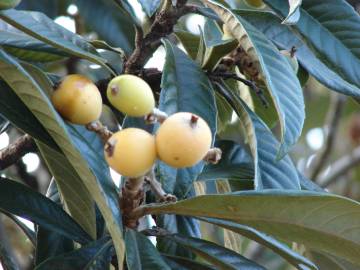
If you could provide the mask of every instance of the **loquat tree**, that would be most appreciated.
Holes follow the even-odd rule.
[[[360,162],[360,119],[358,114],[360,93],[360,18],[355,1],[335,0],[195,0],[90,0],[2,0],[0,7],[0,134],[9,134],[11,143],[0,150],[0,261],[3,269],[127,269],[131,270],[150,269],[244,269],[352,270],[360,268],[360,222],[359,185],[348,175]],[[311,154],[304,145],[311,126],[326,126],[325,142]],[[41,173],[29,173],[24,167],[23,156],[35,152],[40,158]],[[351,116],[350,135],[337,144],[336,133],[341,132],[345,112]],[[26,243],[14,245],[5,225],[10,222]],[[19,247],[27,246],[26,260],[19,258]],[[334,185],[339,179],[346,184],[342,192]],[[34,224],[34,230],[26,226],[26,219]],[[310,139],[311,146],[320,137]]]

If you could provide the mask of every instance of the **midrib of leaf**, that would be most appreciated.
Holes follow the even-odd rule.
[[[287,216],[288,209],[283,211],[284,218],[278,215],[262,216],[267,214],[262,210],[258,217],[252,215],[247,213],[248,209],[239,212],[237,217],[235,213],[236,209],[232,208],[235,203],[236,195],[207,195],[167,205],[149,205],[147,214],[173,214],[191,216],[197,216],[219,218],[230,220],[253,227],[275,236],[289,241],[294,240],[313,246],[313,243],[309,243],[308,239],[303,240],[301,236],[301,230],[308,235],[316,235],[322,239],[331,239],[346,244],[347,249],[351,248],[353,254],[337,254],[355,263],[360,264],[358,257],[360,254],[360,243],[359,238],[354,237],[354,234],[346,235],[345,232],[351,230],[360,229],[359,224],[338,232],[334,231],[339,227],[339,224],[335,224],[336,228],[334,229],[324,227],[318,228],[316,225],[309,223],[309,217],[301,223],[303,219],[295,220]],[[300,196],[300,199],[319,202],[322,199],[327,200],[317,207],[320,209],[327,205],[329,210],[329,204],[342,202],[338,211],[349,207],[350,201],[355,206],[360,207],[360,204],[352,200],[324,194],[315,194],[312,192],[301,192],[308,196]],[[208,199],[217,197],[227,197],[233,199],[227,203],[228,211],[213,211],[202,209],[199,205],[205,205]],[[299,236],[299,239],[289,239],[287,235],[287,230],[296,231]],[[257,205],[255,198],[266,200],[266,196],[255,196],[254,201],[250,201]],[[334,253],[333,247],[324,250],[330,253]],[[286,207],[294,207],[294,201]],[[352,218],[356,220],[353,213],[348,213]],[[190,201],[195,201],[200,200],[191,206]],[[286,199],[294,197],[291,195],[285,196]],[[302,200],[298,200],[296,204],[301,204]],[[243,201],[248,195],[244,194]],[[224,205],[224,199],[220,199]],[[316,210],[311,216],[315,216]],[[360,211],[356,211],[359,217]],[[187,201],[184,206],[181,204]],[[345,216],[341,214],[336,216]],[[242,203],[236,202],[240,205]]]
[[[0,75],[12,88],[29,109],[33,111],[35,116],[43,125],[54,139],[64,153],[79,175],[91,194],[92,194],[103,215],[109,231],[114,241],[115,248],[117,252],[119,265],[121,267],[124,257],[124,245],[121,232],[115,221],[113,216],[109,209],[93,173],[86,162],[73,144],[67,132],[62,120],[54,110],[50,102],[41,90],[38,85],[26,71],[3,51],[0,50]],[[14,87],[14,84],[19,81],[26,84],[26,93],[30,92],[34,93],[33,99],[43,105],[34,105],[34,101],[25,99],[23,94],[25,90],[20,87]],[[52,122],[44,122],[44,115],[47,119],[49,116]],[[42,107],[42,111],[38,109]],[[94,230],[96,229],[94,223]]]

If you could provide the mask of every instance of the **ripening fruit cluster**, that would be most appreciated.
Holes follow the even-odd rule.
[[[105,158],[110,167],[122,175],[131,178],[143,176],[151,169],[157,158],[171,166],[178,168],[190,167],[198,163],[206,154],[210,148],[212,139],[211,131],[208,125],[201,117],[189,112],[180,112],[170,116],[160,126],[155,136],[141,129],[135,128],[127,128],[113,134],[106,143],[104,149]],[[66,76],[54,92],[52,96],[52,101],[55,108],[64,118],[73,123],[86,125],[100,118],[102,107],[102,100],[101,95],[95,84],[83,75],[74,74]],[[111,80],[107,88],[107,96],[111,104],[117,109],[127,115],[137,117],[143,117],[153,112],[155,104],[153,93],[149,85],[139,77],[127,74],[118,76]]]
[[[194,114],[186,112],[180,112],[172,115],[165,120],[159,128],[155,136],[141,129],[133,128],[127,128],[113,134],[105,145],[105,158],[110,167],[122,175],[129,177],[138,177],[147,173],[158,158],[172,167],[179,168],[189,167],[194,165],[204,158],[210,148],[212,137],[210,128],[204,120],[198,116]]]

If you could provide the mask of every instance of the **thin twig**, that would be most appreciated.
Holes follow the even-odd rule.
[[[346,97],[342,95],[334,94],[333,93],[331,105],[327,115],[326,126],[327,124],[328,130],[327,137],[324,145],[320,151],[317,157],[314,159],[312,169],[309,175],[309,178],[316,182],[316,180],[324,166],[329,159],[331,153],[333,149],[336,138],[337,133],[340,120],[346,101]]]
[[[329,174],[325,175],[320,175],[318,182],[319,182],[321,187],[325,188],[337,181],[341,179],[341,176],[345,174],[353,168],[359,165],[360,163],[360,147],[358,147],[353,150],[351,154],[344,156],[332,164],[331,167]]]
[[[35,152],[37,148],[36,149],[36,145],[34,141],[30,135],[26,134],[17,139],[17,140],[5,148],[1,150],[0,151],[0,170],[3,170],[14,164],[26,154],[31,152]]]
[[[236,74],[229,72],[217,72],[213,73],[210,73],[209,76],[215,78],[219,77],[226,80],[227,79],[233,79],[241,82],[247,86],[252,90],[255,92],[255,93],[260,99],[264,107],[268,108],[269,106],[269,104],[264,95],[263,91],[258,87],[254,81],[248,80],[240,77]]]
[[[152,168],[152,169],[147,175],[145,178],[145,183],[149,185],[151,190],[154,194],[156,198],[157,198],[159,202],[176,202],[177,200],[176,196],[166,193],[163,189],[161,183],[157,180],[155,175],[154,168]]]

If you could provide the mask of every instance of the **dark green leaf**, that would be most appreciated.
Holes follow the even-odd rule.
[[[279,143],[277,141],[266,125],[257,117],[255,113],[250,110],[244,101],[240,99],[237,95],[223,85],[217,84],[219,92],[222,94],[233,108],[246,128],[247,138],[254,160],[255,171],[254,184],[256,189],[278,188],[291,189],[300,189],[300,185],[297,171],[289,156],[287,154],[282,160],[276,160],[276,150]]]
[[[201,263],[194,260],[191,260],[186,258],[175,256],[165,255],[164,253],[163,257],[166,262],[171,268],[171,269],[184,270],[213,270],[217,269],[213,267],[213,266]]]
[[[360,204],[355,201],[339,196],[316,192],[304,191],[265,190],[260,192],[252,191],[237,192],[232,195],[205,195],[170,204],[147,206],[147,213],[156,214],[172,213],[180,215],[210,217],[224,219],[251,227],[285,241],[301,243],[312,249],[328,253],[345,259],[360,266]]]
[[[178,243],[191,250],[208,261],[215,265],[221,269],[234,270],[240,269],[249,270],[264,270],[265,268],[259,265],[254,262],[249,260],[237,253],[229,249],[223,247],[211,242],[197,238],[189,237],[183,235],[177,234],[172,235],[163,236],[170,241],[174,241]]]
[[[324,253],[312,251],[309,255],[314,261],[316,263],[320,270],[326,269],[337,270],[357,270],[360,268],[357,266],[352,264],[347,261],[342,259],[335,256]]]
[[[281,256],[298,269],[304,270],[311,269],[317,269],[317,267],[310,261],[306,258],[295,252],[289,247],[272,237],[253,228],[236,223],[231,221],[227,221],[219,219],[209,218],[200,218],[200,220],[208,222],[225,228],[240,234],[265,246],[271,249],[277,254]]]
[[[244,180],[252,180],[254,176],[254,171],[252,161],[251,159],[243,147],[231,141],[222,141],[217,141],[214,145],[222,150],[222,157],[219,163],[214,165],[210,164],[206,165],[201,173],[198,177],[198,180],[214,180],[221,179]]]
[[[117,205],[110,199],[109,194],[111,194],[113,185],[110,188],[111,192],[103,190],[104,186],[100,186],[94,174],[99,170],[90,169],[88,162],[84,159],[89,159],[89,155],[81,156],[86,153],[80,153],[78,148],[80,144],[75,145],[65,124],[53,107],[47,96],[35,81],[31,77],[14,59],[7,55],[2,51],[0,51],[0,75],[11,87],[14,91],[51,135],[83,181],[89,192],[98,206],[106,222],[107,228],[111,235],[114,242],[117,253],[118,260],[122,263],[124,252],[123,241],[121,231],[121,227]],[[90,231],[95,238],[96,232],[95,229]],[[88,147],[81,150],[88,151]],[[80,142],[83,144],[87,144],[87,142]]]
[[[34,269],[39,270],[46,270],[50,269],[55,270],[64,270],[62,269],[71,270],[84,270],[89,269],[96,270],[109,269],[110,263],[114,250],[112,242],[108,236],[103,238],[92,242],[87,245],[80,248],[74,251],[50,258],[39,265]]]
[[[192,33],[180,30],[175,30],[175,32],[174,32],[179,41],[181,42],[184,47],[186,51],[193,60],[195,60],[198,52],[199,45],[200,39],[198,35],[192,34]]]
[[[74,247],[73,241],[56,232],[47,229],[43,227],[38,225],[37,227],[36,240],[37,240],[35,254],[35,265],[37,265],[49,258],[57,256],[64,253],[72,251]],[[46,196],[53,201],[59,205],[61,205],[60,195],[59,195],[56,184],[54,180],[52,180],[49,186]]]
[[[69,54],[78,57],[83,58],[100,65],[112,72],[106,64],[104,59],[98,56],[96,51],[88,42],[78,35],[75,34],[57,24],[42,13],[26,11],[8,10],[0,12],[0,18],[2,19],[16,28],[37,39]]]
[[[129,55],[133,49],[135,34],[135,29],[132,21],[126,13],[116,6],[115,1],[97,0],[88,1],[86,0],[76,0],[75,2],[79,9],[80,14],[91,28],[98,33],[100,37],[113,46],[122,48]]]
[[[129,270],[140,270],[144,269],[159,270],[169,270],[171,269],[165,262],[154,246],[147,237],[133,230],[128,229],[125,234],[126,252],[126,258],[127,266]]]
[[[281,132],[281,143],[278,154],[279,158],[283,157],[289,150],[291,146],[296,143],[301,133],[305,117],[303,96],[301,86],[291,66],[283,55],[281,55],[275,46],[263,34],[237,14],[219,4],[214,1],[206,1],[209,5],[221,18],[227,26],[229,30],[235,38],[241,42],[243,48],[253,62],[260,70],[265,83],[270,93],[279,117]]]
[[[10,124],[10,122],[0,114],[0,135],[4,132],[5,132],[8,127]],[[1,81],[0,83],[0,90],[1,88]]]
[[[359,49],[360,35],[358,30],[360,26],[360,19],[359,15],[350,4],[343,0],[321,0],[317,1],[307,0],[303,0],[301,8],[301,18],[295,26],[315,51],[316,55],[328,66],[335,71],[346,81],[359,87],[360,85],[360,53]],[[264,0],[267,4],[283,16],[286,16],[286,8],[283,4],[283,0]]]
[[[225,40],[221,38],[223,34],[216,22],[213,20],[207,19],[204,27],[203,38],[205,43],[206,49],[202,67],[206,70],[210,70],[214,69],[224,56],[225,56],[235,49],[238,45],[238,41],[234,39],[227,39]]]
[[[55,231],[73,240],[83,244],[91,241],[91,237],[58,205],[39,193],[35,192],[25,186],[14,181],[3,178],[0,178],[0,210],[25,218],[50,230]]]
[[[354,85],[346,81],[336,73],[336,68],[334,71],[320,61],[307,45],[287,26],[280,24],[281,20],[272,14],[267,12],[252,12],[239,10],[235,12],[244,17],[258,29],[261,31],[279,47],[282,49],[290,50],[294,45],[297,49],[296,56],[302,66],[313,76],[321,83],[331,89],[340,93],[360,98],[360,89]]]
[[[172,233],[179,233],[183,235],[193,237],[197,237],[197,238],[201,237],[200,226],[198,220],[191,218],[182,216],[172,215],[162,215],[157,218],[157,225],[167,230]],[[160,237],[157,241],[157,247],[159,251],[167,254],[172,255],[184,257],[193,259],[195,257],[193,253],[189,249],[185,248],[177,243],[173,241],[169,241]]]
[[[37,11],[41,12],[45,14],[49,17],[53,19],[61,14],[65,14],[66,10],[64,10],[68,7],[69,1],[67,0],[49,0],[45,1],[31,0],[21,0],[21,2],[16,8],[16,9],[21,10],[28,10]]]
[[[63,154],[50,148],[46,145],[40,142],[36,142],[41,154],[56,182],[59,190],[62,196],[63,201],[72,217],[84,228],[91,231],[93,236],[95,237],[95,215],[94,202],[88,190],[82,181],[81,178],[76,171],[73,166]]]
[[[21,59],[32,61],[39,61],[56,60],[68,55],[66,53],[32,37],[19,30],[8,24],[3,21],[0,21],[0,26],[1,32],[0,39],[0,43],[4,48],[5,50]]]
[[[59,149],[57,145],[53,139],[39,121],[25,105],[21,100],[4,81],[0,81],[0,113],[6,117],[12,124],[30,135],[46,144],[55,149]]]

